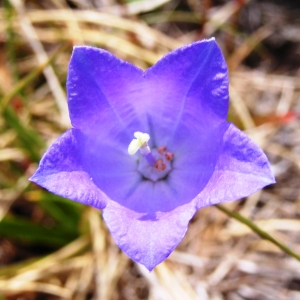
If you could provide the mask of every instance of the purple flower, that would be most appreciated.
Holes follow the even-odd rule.
[[[145,72],[101,49],[90,47],[75,47],[70,61],[67,85],[69,110],[73,127],[59,137],[47,151],[31,180],[56,194],[103,210],[103,217],[117,244],[130,258],[144,265],[150,270],[167,258],[184,236],[189,222],[197,210],[203,207],[244,197],[274,182],[268,161],[261,149],[242,132],[226,120],[229,104],[227,67],[221,52],[213,38],[194,43],[171,52]]]

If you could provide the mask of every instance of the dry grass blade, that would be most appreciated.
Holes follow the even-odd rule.
[[[93,43],[94,44],[102,47],[104,46],[122,54],[120,55],[126,57],[128,56],[140,59],[150,64],[154,64],[162,56],[142,48],[130,42],[125,39],[112,34],[105,33],[105,32],[93,29],[83,29],[84,35],[84,39],[85,43],[89,44]],[[38,40],[49,43],[57,43],[57,41],[71,41],[67,30],[62,29],[59,33],[55,30],[47,29],[40,29],[36,31],[38,36]],[[123,55],[126,54],[126,56]]]
[[[119,278],[127,264],[128,260],[117,248],[116,245],[109,242],[109,237],[106,236],[108,232],[105,228],[103,222],[104,221],[100,219],[100,215],[98,211],[94,209],[90,209],[88,213],[93,244],[94,270],[94,274],[96,283],[96,287],[97,295],[98,299],[111,299],[113,295],[114,291],[114,287],[117,283]]]
[[[209,16],[204,28],[204,32],[205,36],[211,36],[221,27],[229,20],[231,16],[237,12],[241,7],[240,3],[236,1],[230,1],[218,9],[212,10]],[[247,0],[246,0],[245,3],[249,1]]]
[[[124,4],[126,5],[119,6],[121,5],[115,6],[111,6],[104,9],[105,11],[109,11],[110,13],[124,15],[133,15],[142,13],[150,11],[159,7],[171,1],[172,0],[150,0],[152,1],[145,0],[141,0],[139,1],[135,1],[127,3]]]
[[[93,240],[93,246],[94,268],[94,273],[96,285],[96,294],[98,299],[107,299],[107,287],[103,281],[104,277],[100,275],[102,275],[104,265],[106,260],[105,245],[105,234],[103,234],[100,221],[100,215],[96,210],[91,208],[89,211],[89,219],[91,231],[91,235]]]
[[[73,283],[69,288],[72,290],[73,299],[76,300],[86,299],[87,295],[93,279],[94,273],[93,259],[90,259],[85,266],[84,266],[79,274],[78,278],[75,279]],[[68,286],[67,283],[66,286]]]
[[[54,295],[58,295],[62,298],[70,299],[70,298],[73,293],[72,289],[62,287],[58,284],[50,284],[39,281],[49,278],[50,276],[59,275],[66,272],[74,272],[78,269],[84,269],[87,264],[91,261],[91,254],[89,253],[71,258],[69,258],[85,247],[88,240],[85,238],[81,238],[68,245],[55,253],[35,262],[28,264],[24,267],[20,266],[16,270],[14,267],[1,270],[0,281],[0,291],[5,295],[12,295],[30,291],[35,292],[41,292]],[[10,274],[16,274],[13,276]]]
[[[233,106],[237,113],[245,128],[246,129],[250,129],[255,127],[255,124],[251,116],[247,107],[242,99],[235,89],[232,85],[230,85],[231,105]]]
[[[91,258],[89,253],[73,258],[67,259],[60,261],[55,261],[53,260],[48,262],[48,264],[39,265],[35,267],[31,267],[31,269],[17,275],[9,279],[12,282],[16,282],[20,281],[27,282],[25,281],[31,282],[42,279],[49,276],[51,274],[59,273],[71,270],[83,268]]]
[[[240,64],[260,43],[274,32],[274,29],[269,27],[270,26],[266,26],[260,28],[254,33],[249,37],[248,37],[244,43],[238,47],[235,51],[227,60],[228,66],[230,71],[234,71]]]
[[[11,160],[22,161],[26,157],[25,153],[21,149],[15,148],[6,148],[8,149],[4,149],[0,150],[0,161],[6,161]]]
[[[5,216],[8,211],[10,207],[17,198],[19,196],[20,196],[29,184],[29,183],[26,176],[24,177],[19,178],[14,188],[5,190],[3,189],[0,190],[0,221]],[[6,151],[4,150],[0,150],[0,154],[1,156],[1,151]]]
[[[171,299],[176,300],[187,299],[192,300],[196,300],[198,299],[197,295],[192,287],[184,275],[174,269],[172,270],[169,268],[167,263],[162,263],[154,269],[154,271],[159,279],[160,284],[168,293]]]
[[[270,92],[274,91],[278,91],[282,90],[283,84],[295,88],[300,88],[300,83],[297,77],[294,77],[285,75],[271,74],[267,74],[261,71],[257,70],[249,70],[245,71],[237,70],[230,73],[232,83],[233,81],[235,85],[250,85],[255,87],[255,89],[264,90],[269,90]]]
[[[207,282],[209,286],[215,286],[219,284],[228,274],[235,266],[237,262],[237,260],[244,252],[247,246],[247,244],[243,242],[245,241],[240,240],[232,249],[228,254],[223,256],[219,264],[212,273],[208,277],[208,278]]]
[[[143,40],[143,39],[147,39],[147,43],[154,43],[166,48],[167,49],[174,49],[180,47],[182,43],[162,33],[147,26],[141,22],[134,21],[127,19],[121,18],[115,15],[110,14],[96,11],[85,11],[83,10],[70,12],[69,10],[51,10],[45,11],[41,10],[37,10],[26,13],[28,17],[32,23],[59,22],[65,22],[67,23],[75,19],[79,23],[83,23],[99,25],[107,27],[110,27],[131,32],[133,33]],[[84,33],[83,36],[84,39]]]
[[[9,299],[51,299],[156,300],[244,300],[299,300],[300,263],[283,252],[276,242],[281,241],[299,253],[300,224],[298,219],[300,203],[299,179],[300,173],[299,103],[300,95],[299,66],[298,11],[287,8],[289,1],[228,1],[224,4],[219,1],[197,1],[143,0],[133,1],[99,0],[5,0],[0,11],[0,39],[3,45],[0,52],[0,69],[1,103],[0,130],[0,214],[1,224],[7,222],[8,236],[0,236],[0,296]],[[107,49],[120,58],[128,61],[145,70],[171,50],[210,34],[214,34],[227,59],[229,65],[231,105],[229,119],[244,130],[268,155],[277,178],[277,183],[242,200],[226,204],[230,209],[227,215],[212,207],[201,210],[194,216],[184,239],[166,261],[149,273],[145,268],[132,262],[114,243],[98,211],[62,199],[28,183],[27,179],[36,167],[42,151],[62,132],[61,115],[68,120],[63,89],[71,50],[69,46],[59,51],[54,61],[50,53],[63,42],[67,44],[86,44]],[[16,239],[9,235],[9,219],[32,224],[59,231],[63,235],[80,237],[59,249],[43,244]],[[253,221],[252,230],[228,215],[236,211]],[[277,241],[264,240],[252,234],[256,225]],[[52,71],[46,71],[46,79],[40,75],[44,67],[53,63]],[[10,108],[15,118],[10,120],[4,113]],[[29,137],[27,143],[22,140],[28,129]],[[25,130],[19,130],[15,124],[24,126]],[[20,234],[28,234],[20,229]]]
[[[1,110],[5,109],[5,108],[13,98],[15,96],[16,96],[27,86],[41,73],[42,73],[47,66],[52,63],[59,53],[65,50],[69,45],[68,42],[61,47],[56,50],[45,62],[30,72],[30,73],[20,80],[18,82],[13,88],[4,95],[0,104],[0,108]]]
[[[24,6],[22,0],[10,0],[10,1],[18,13],[21,27],[25,35],[35,54],[37,59],[40,64],[44,64],[48,60],[48,56],[37,36],[35,30],[32,25],[26,14]],[[51,90],[55,98],[56,102],[61,114],[61,119],[62,125],[66,127],[70,127],[69,115],[68,110],[65,94],[53,69],[51,66],[47,66],[43,71],[48,83]]]
[[[299,169],[300,167],[300,155],[296,154],[292,152],[288,149],[278,144],[272,143],[270,143],[266,148],[269,152],[276,155],[280,157],[282,157],[290,161],[295,164]]]
[[[198,256],[191,254],[183,252],[178,251],[174,251],[168,258],[168,260],[169,260],[182,264],[196,267],[203,268],[205,264],[206,262],[207,264],[207,260],[206,258],[202,258]]]
[[[284,116],[285,115],[290,111],[292,103],[294,96],[294,92],[295,88],[293,84],[290,84],[290,80],[284,80],[283,83],[282,88],[282,92],[281,97],[279,101],[278,105],[276,109],[276,115],[280,116]]]
[[[9,282],[4,280],[0,280],[0,292],[7,295],[15,294],[19,294],[23,292],[39,292],[46,293],[57,296],[61,299],[70,299],[70,294],[71,296],[70,290],[68,290],[62,287],[60,287],[56,285],[44,283],[34,282],[30,282],[16,281],[12,283]]]
[[[26,272],[30,272],[32,270],[47,268],[53,265],[53,264],[73,256],[83,249],[89,244],[89,240],[87,237],[83,236],[73,242],[69,244],[57,251],[47,256],[32,263],[25,263],[24,266],[20,265],[17,269],[16,275],[20,275]],[[10,274],[11,270],[10,269],[14,270],[13,265],[12,268],[8,267],[4,269],[2,268],[0,276],[2,278],[6,274]]]
[[[300,221],[298,220],[286,219],[270,219],[266,220],[259,220],[255,222],[255,224],[271,234],[272,234],[272,232],[277,230],[288,231],[293,231],[300,232]],[[224,231],[228,233],[232,236],[240,236],[253,233],[251,229],[245,225],[235,222]]]

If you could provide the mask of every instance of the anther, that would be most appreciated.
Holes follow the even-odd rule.
[[[162,146],[157,149],[158,151],[158,153],[162,154],[166,151],[166,147],[164,146]]]
[[[155,169],[158,171],[164,171],[166,169],[166,165],[163,161],[162,159],[158,159],[155,164]]]
[[[167,152],[166,154],[165,152],[165,158],[169,161],[173,160],[174,156],[175,155],[171,152]]]

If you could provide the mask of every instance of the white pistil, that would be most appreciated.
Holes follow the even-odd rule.
[[[140,151],[140,152],[146,159],[151,166],[154,166],[156,161],[155,160],[151,152],[151,150],[148,144],[148,142],[150,138],[149,134],[140,132],[135,132],[134,135],[135,139],[133,139],[130,143],[128,147],[128,152],[130,155],[134,155],[139,149]]]
[[[138,150],[140,150],[142,155],[145,156],[151,152],[149,145],[148,147],[148,142],[150,138],[149,134],[140,132],[135,132],[134,135],[135,139],[133,139],[130,143],[128,147],[128,152],[130,155],[134,155]]]
[[[167,148],[163,146],[153,150],[153,154],[148,144],[150,138],[149,134],[140,132],[134,132],[134,139],[130,143],[128,147],[128,154],[133,155],[139,150],[142,155],[148,163],[148,168],[150,164],[153,168],[149,169],[145,169],[145,165],[143,165],[143,160],[140,160],[140,164],[142,161],[142,166],[143,166],[141,170],[146,170],[147,175],[144,174],[147,178],[151,178],[155,181],[167,172],[166,175],[170,170],[171,166],[170,165],[170,161],[174,159],[174,154],[171,152],[166,152]],[[149,173],[148,175],[150,169],[150,174],[153,171],[161,173],[157,178],[157,175],[150,176]]]

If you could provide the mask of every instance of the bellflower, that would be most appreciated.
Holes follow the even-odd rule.
[[[68,102],[72,127],[59,137],[45,153],[35,174],[31,177],[32,181],[56,194],[103,210],[103,217],[116,243],[133,260],[144,265],[150,270],[167,258],[184,236],[189,222],[199,208],[244,197],[275,181],[268,162],[261,149],[242,132],[226,120],[229,106],[227,66],[221,52],[213,38],[188,45],[169,53],[145,72],[131,64],[117,58],[105,50],[85,46],[75,47],[70,61],[67,82]]]

